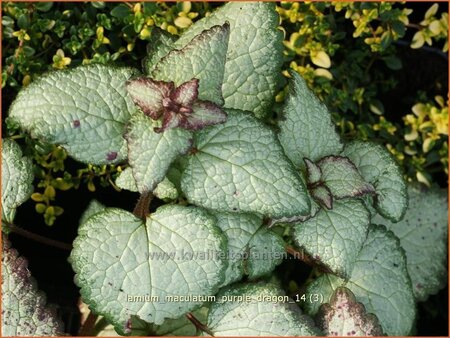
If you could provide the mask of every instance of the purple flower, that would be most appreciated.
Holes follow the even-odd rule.
[[[198,130],[210,125],[222,123],[226,121],[226,113],[217,105],[209,101],[198,100],[198,94],[199,80],[195,78],[176,87],[173,82],[156,81],[146,77],[142,77],[127,81],[127,89],[134,102],[146,115],[155,120],[162,119],[162,128],[155,128],[155,132],[162,132],[165,130],[178,127],[190,130]]]

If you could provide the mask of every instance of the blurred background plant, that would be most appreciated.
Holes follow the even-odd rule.
[[[328,106],[342,136],[346,139],[356,137],[375,140],[385,145],[403,166],[405,173],[410,181],[419,181],[428,185],[436,183],[446,187],[448,172],[448,73],[447,68],[448,34],[448,3],[310,2],[277,2],[277,10],[280,16],[280,28],[284,33],[284,76],[289,77],[287,70],[292,69],[301,74],[316,93]],[[176,35],[180,34],[194,22],[207,15],[221,3],[182,2],[178,3],[153,2],[131,3],[122,2],[46,3],[3,2],[2,7],[3,46],[2,61],[2,75],[3,113],[7,110],[18,91],[44,72],[76,66],[81,64],[114,62],[139,68],[155,26]],[[34,158],[36,181],[33,199],[36,211],[43,215],[46,224],[52,225],[64,209],[57,203],[59,192],[78,188],[82,185],[95,192],[96,186],[114,186],[114,179],[124,166],[86,166],[70,159],[62,148],[43,144],[21,133],[17,126],[3,119],[3,137],[12,137],[22,144],[25,152]],[[286,93],[286,80],[275,99],[274,119]]]

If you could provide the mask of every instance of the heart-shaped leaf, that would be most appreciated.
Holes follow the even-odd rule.
[[[323,304],[320,308],[316,318],[319,328],[323,330],[327,336],[383,336],[382,329],[376,316],[366,312],[364,305],[357,302],[355,297],[351,291],[344,287],[340,287],[335,290],[332,296],[329,304]]]
[[[447,191],[434,188],[432,189],[426,189],[413,186],[408,186],[409,206],[404,218],[399,223],[393,223],[388,221],[377,215],[372,220],[373,223],[378,223],[385,224],[400,240],[401,245],[405,251],[407,259],[407,268],[412,281],[413,290],[417,301],[425,301],[429,295],[435,294],[446,285],[447,279],[447,259],[448,213]]]
[[[338,156],[327,156],[319,161],[317,164],[320,168],[322,173],[321,179],[329,189],[332,195],[337,199],[349,197],[354,197],[361,196],[365,194],[374,193],[375,191],[372,185],[364,181],[354,164],[347,158]]]
[[[10,109],[9,116],[15,120],[34,137],[42,138],[53,144],[61,144],[71,156],[80,161],[93,164],[110,164],[123,160],[126,156],[126,143],[123,137],[125,130],[125,125],[136,109],[125,88],[125,82],[137,72],[133,69],[110,67],[98,65],[81,66],[67,71],[55,71],[41,77],[33,82],[18,94]]]
[[[186,46],[192,39],[206,29],[229,22],[230,26],[230,34],[226,59],[224,79],[226,79],[222,86],[222,91],[226,107],[254,112],[257,117],[263,117],[269,112],[281,78],[282,55],[283,47],[282,43],[283,39],[282,33],[278,30],[279,20],[274,3],[264,2],[229,2],[215,11],[205,18],[198,21],[185,32],[175,44],[177,48]]]
[[[34,178],[32,162],[29,158],[22,156],[22,152],[18,144],[11,140],[7,139],[2,139],[2,194],[1,198],[2,204],[2,219],[9,222],[13,222],[17,207],[27,200],[31,195],[33,191],[33,187],[32,183]]]
[[[211,305],[208,317],[207,326],[215,336],[309,336],[316,335],[320,332],[315,328],[311,318],[303,315],[298,306],[294,304],[292,300],[284,301],[286,296],[282,290],[271,284],[242,284],[223,289],[216,297],[217,301]],[[242,297],[240,301],[238,297]]]
[[[294,238],[297,244],[304,249],[313,258],[320,261],[332,271],[338,275],[347,278],[351,273],[358,254],[366,238],[367,232],[370,222],[370,216],[363,203],[357,200],[347,199],[334,202],[332,210],[321,209],[314,217],[307,220],[294,226]]]
[[[264,275],[272,271],[281,261],[285,252],[283,239],[273,232],[262,226],[262,217],[250,214],[224,213],[216,213],[217,224],[222,230],[226,236],[228,241],[228,266],[225,272],[225,280],[223,285],[227,285],[241,279],[245,274],[251,279],[255,279]]]
[[[284,155],[273,131],[249,114],[233,110],[227,110],[228,118],[226,123],[210,127],[197,133],[195,143],[195,148],[183,173],[182,180],[182,189],[189,201],[194,204],[219,211],[250,212],[277,217],[303,215],[309,214],[310,203],[303,182]]]
[[[289,94],[283,108],[283,116],[279,123],[280,130],[279,139],[286,154],[289,158],[297,167],[304,167],[304,158],[308,158],[311,161],[315,162],[324,157],[330,155],[338,154],[342,150],[342,146],[339,136],[336,131],[327,108],[313,93],[308,87],[304,79],[295,72],[291,72],[292,80],[291,78]]]
[[[393,158],[385,148],[380,145],[367,142],[355,141],[346,145],[341,155],[349,158],[356,167],[366,182],[370,183],[375,187],[376,195],[374,198],[374,205],[377,211],[384,217],[395,222],[399,221],[402,218],[406,211],[408,203],[406,185],[399,167]]]
[[[151,73],[151,77],[156,80],[167,81],[172,81],[178,86],[194,78],[199,79],[198,97],[202,100],[207,100],[220,105],[224,103],[221,89],[224,78],[225,65],[228,46],[228,40],[230,32],[230,28],[228,24],[224,24],[220,26],[215,26],[202,32],[180,50],[174,50],[170,52],[157,63]]]
[[[28,263],[24,258],[19,256],[16,250],[11,247],[11,244],[7,238],[3,236],[2,241],[2,317],[2,337],[9,336],[36,336],[40,337],[45,336],[59,336],[63,334],[63,325],[56,316],[56,311],[47,307],[45,295],[38,291],[36,287],[36,283],[27,267]]]
[[[136,114],[130,121],[128,132],[126,136],[128,144],[128,158],[137,187],[140,193],[153,191],[157,185],[163,180],[170,165],[178,156],[187,152],[191,146],[192,138],[192,134],[188,131],[177,128],[167,130],[161,134],[154,131],[155,122],[142,114]]]
[[[406,260],[404,252],[400,246],[399,241],[392,232],[388,231],[382,226],[371,226],[366,240],[356,260],[348,282],[331,274],[322,275],[308,286],[306,294],[318,294],[322,296],[324,303],[329,303],[334,290],[340,286],[344,286],[351,290],[358,301],[362,303],[368,312],[376,315],[380,322],[384,333],[388,335],[407,335],[411,332],[415,318],[415,302],[410,279],[406,267]],[[309,314],[316,314],[321,303],[317,302],[311,303],[307,302],[306,306]]]
[[[75,281],[80,286],[83,299],[95,313],[103,315],[114,324],[116,330],[122,334],[130,333],[129,322],[134,315],[149,323],[162,324],[165,318],[177,318],[201,305],[205,300],[201,298],[184,301],[175,301],[169,297],[193,295],[200,297],[215,294],[224,277],[225,263],[221,254],[210,254],[224,252],[226,240],[220,230],[215,224],[215,219],[199,209],[174,205],[159,208],[156,212],[148,216],[145,224],[131,213],[118,209],[107,209],[91,217],[81,226],[70,257],[70,261],[76,274]]]

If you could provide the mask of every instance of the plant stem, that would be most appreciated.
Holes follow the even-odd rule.
[[[91,311],[90,311],[84,323],[80,329],[78,333],[79,336],[92,336],[94,330],[95,324],[97,320],[98,316]]]
[[[58,248],[64,250],[71,251],[72,249],[72,245],[55,240],[51,239],[45,237],[31,232],[15,225],[11,223],[7,222],[4,221],[5,225],[9,228],[10,231],[19,235],[26,238],[31,239],[37,242]]]
[[[149,213],[149,207],[151,202],[153,198],[153,194],[150,192],[146,192],[141,194],[133,211],[133,214],[141,219],[145,221],[146,217]]]
[[[210,335],[210,336],[214,336],[214,335],[210,329],[204,324],[199,321],[191,312],[190,312],[186,314],[187,319],[190,320],[197,329],[202,331]]]

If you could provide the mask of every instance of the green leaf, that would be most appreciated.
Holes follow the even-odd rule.
[[[138,192],[138,190],[135,179],[134,179],[131,167],[128,167],[120,173],[120,174],[116,179],[115,184],[121,189],[129,190],[130,191],[134,192]]]
[[[155,213],[149,215],[145,223],[131,213],[118,209],[108,209],[93,216],[80,226],[70,259],[73,268],[76,274],[75,281],[81,288],[82,298],[94,312],[103,315],[114,324],[116,330],[122,334],[130,333],[127,323],[134,314],[142,320],[159,325],[167,318],[177,318],[201,305],[204,299],[181,301],[171,300],[165,296],[207,296],[215,294],[224,277],[225,262],[219,254],[211,255],[225,250],[226,240],[217,227],[213,218],[200,209],[175,205],[160,207]],[[145,296],[154,298],[145,300]]]
[[[297,244],[301,247],[313,258],[319,260],[332,271],[336,274],[345,278],[349,277],[351,273],[358,254],[365,240],[370,222],[370,216],[363,203],[357,200],[348,199],[344,200],[335,201],[332,210],[321,209],[316,216],[302,223],[299,223],[294,226],[294,238]]]
[[[224,79],[226,79],[222,86],[222,91],[226,107],[254,112],[257,117],[263,117],[269,112],[281,78],[282,55],[283,47],[282,43],[283,37],[282,33],[278,30],[279,18],[276,12],[274,3],[256,2],[229,2],[215,11],[207,17],[197,22],[186,31],[176,43],[176,47],[183,47],[193,38],[204,30],[216,25],[222,25],[228,21],[230,25],[230,35],[226,59]]]
[[[140,193],[151,191],[163,180],[170,165],[178,156],[187,152],[191,146],[192,138],[192,134],[188,131],[177,128],[169,129],[162,133],[155,132],[154,129],[156,122],[142,114],[136,114],[130,121],[128,132],[126,136],[128,144],[128,158],[137,187]]]
[[[324,186],[319,186],[311,189],[311,195],[317,203],[325,208],[330,209],[334,208],[333,207],[333,197],[328,187]]]
[[[329,304],[324,304],[320,307],[316,322],[318,322],[319,328],[323,330],[327,336],[383,336],[382,329],[376,316],[366,312],[364,305],[358,302],[352,292],[348,289],[344,287],[339,287],[334,292]]]
[[[304,160],[306,167],[307,180],[308,184],[313,184],[319,182],[322,176],[322,172],[319,166],[313,162],[306,158],[304,158]]]
[[[291,72],[290,91],[283,108],[283,117],[279,123],[280,130],[279,139],[287,156],[298,167],[304,167],[304,158],[308,158],[311,161],[315,162],[326,156],[338,154],[342,150],[342,146],[339,136],[336,131],[327,108],[313,93],[307,86],[305,80],[295,72]]]
[[[2,219],[9,222],[13,222],[17,208],[29,198],[33,191],[33,187],[32,183],[34,178],[33,171],[32,159],[22,156],[22,152],[18,144],[11,140],[7,139],[2,139]]]
[[[250,212],[276,217],[303,215],[309,214],[310,203],[302,180],[294,170],[284,155],[273,131],[252,116],[239,111],[227,110],[228,118],[226,123],[207,128],[197,133],[195,148],[183,173],[182,180],[182,189],[189,201],[194,204],[219,211]]]
[[[53,144],[61,144],[71,156],[80,161],[92,164],[107,164],[116,163],[126,158],[126,143],[123,137],[125,130],[125,125],[136,109],[134,104],[125,89],[125,82],[137,72],[130,68],[120,68],[97,65],[82,66],[66,71],[55,71],[41,77],[19,92],[18,96],[11,106],[9,115],[34,137],[41,138]]]
[[[351,290],[358,301],[364,305],[368,313],[372,313],[378,317],[384,333],[390,336],[399,335],[410,335],[415,319],[415,302],[411,286],[411,282],[406,267],[406,260],[404,252],[394,234],[381,226],[371,226],[366,240],[356,260],[350,279],[346,281],[330,274],[323,275],[310,284],[307,289],[307,297],[312,294],[322,295],[324,303],[329,303],[334,290],[340,286],[344,286]],[[307,303],[307,309],[310,314],[315,314],[320,304],[319,302]]]
[[[285,252],[284,245],[282,238],[262,225],[262,217],[249,214],[223,213],[216,213],[215,215],[218,221],[217,225],[219,226],[226,236],[228,241],[228,266],[225,272],[225,279],[223,286],[240,280],[244,275],[248,275],[249,279],[256,279],[272,271],[281,261]]]
[[[154,195],[160,199],[165,200],[174,200],[178,198],[178,191],[174,184],[166,177],[165,177],[157,186],[153,191]]]
[[[309,336],[318,334],[318,330],[315,328],[311,319],[303,314],[297,305],[287,302],[273,301],[279,297],[285,297],[284,292],[272,284],[242,284],[223,289],[216,297],[217,301],[211,305],[207,325],[215,336]],[[243,301],[235,300],[230,300],[234,297],[243,297]]]
[[[405,251],[407,259],[407,269],[411,277],[414,294],[418,301],[425,301],[429,295],[435,294],[447,284],[447,258],[448,214],[447,191],[434,188],[432,189],[421,189],[416,186],[408,186],[409,206],[404,218],[399,223],[393,223],[385,220],[379,216],[375,216],[372,220],[373,223],[379,223],[384,224],[400,239],[400,243]]]
[[[80,225],[87,221],[90,217],[106,209],[106,206],[94,199],[93,199],[85,210],[80,218],[79,223]]]
[[[154,69],[155,65],[165,56],[176,47],[174,44],[176,40],[176,36],[173,35],[164,30],[163,30],[158,27],[154,27],[151,34],[149,42],[147,45],[147,56],[143,62],[143,66],[146,74],[150,75]]]
[[[2,317],[2,337],[7,336],[59,336],[63,335],[63,325],[56,316],[56,311],[46,306],[46,299],[44,294],[37,290],[36,283],[27,267],[28,263],[24,258],[19,256],[16,250],[11,247],[11,242],[3,235],[2,242]]]
[[[355,141],[346,145],[341,155],[349,158],[355,165],[365,181],[370,183],[374,186],[376,193],[374,197],[374,205],[377,211],[384,217],[395,222],[401,220],[405,213],[408,205],[408,198],[406,189],[406,185],[399,167],[388,151],[383,146],[372,143],[359,141]]]
[[[317,164],[320,168],[322,173],[321,179],[329,189],[334,198],[339,199],[349,197],[358,197],[367,194],[374,193],[375,191],[372,185],[364,181],[354,164],[347,158],[338,156],[327,156],[319,161]]]
[[[170,52],[157,63],[151,73],[151,77],[156,80],[163,81],[173,81],[177,87],[194,78],[199,79],[198,95],[199,99],[211,101],[219,105],[224,104],[221,87],[224,79],[225,64],[228,45],[228,40],[230,32],[230,28],[228,24],[220,26],[214,26],[193,38],[191,42],[179,50],[174,50]]]

